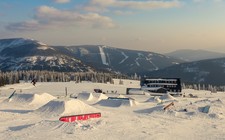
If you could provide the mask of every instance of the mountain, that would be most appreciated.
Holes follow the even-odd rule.
[[[115,48],[101,45],[94,45],[72,46],[49,46],[36,40],[20,38],[16,38],[12,39],[0,39],[0,71],[23,70],[40,70],[63,71],[72,71],[77,72],[97,70],[103,71],[118,72],[124,74],[137,74],[150,71],[157,70],[173,65],[178,64],[183,61],[159,54],[151,52],[131,50]]]
[[[122,49],[99,45],[97,46],[91,45],[87,45],[85,46],[75,46],[65,47],[72,53],[73,53],[76,58],[81,60],[84,63],[91,66],[96,68],[97,69],[108,69],[112,71],[115,71],[127,74],[132,74],[136,73],[139,74],[144,72],[145,71],[152,71],[164,68],[173,65],[178,64],[183,61],[169,57],[159,54],[151,52],[132,50]]]
[[[169,53],[164,54],[164,55],[172,57],[183,60],[187,62],[197,61],[202,60],[211,59],[225,57],[225,53],[221,53],[209,51],[203,50],[191,50],[185,49],[187,50],[179,50]]]
[[[140,74],[155,77],[181,77],[182,82],[191,83],[200,83],[216,85],[225,85],[225,57],[221,58],[204,60],[184,63],[180,60],[175,58],[151,52],[143,51],[131,50],[115,48],[107,46],[99,45],[68,46],[50,46],[36,40],[20,38],[15,38],[11,39],[0,39],[0,70],[3,71],[28,70],[43,70],[67,72],[78,72],[103,71],[120,73],[125,74]],[[189,54],[192,55],[191,51]]]
[[[216,85],[225,85],[225,56],[224,58],[220,58],[207,60],[203,60],[194,62],[183,63],[179,65],[172,66],[164,69],[149,73],[148,72],[148,76],[163,77],[178,77],[182,79],[182,82],[189,83],[200,83]]]
[[[0,70],[3,71],[25,70],[41,70],[62,71],[74,71],[78,72],[87,71],[91,71],[91,68],[83,64],[80,60],[76,59],[71,55],[67,54],[65,54],[56,48],[47,45],[38,41],[30,39],[18,38],[15,38],[11,39],[1,39],[0,42]]]

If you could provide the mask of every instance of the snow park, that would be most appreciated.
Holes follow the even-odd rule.
[[[0,0],[0,140],[225,140],[225,26],[225,0]]]
[[[129,139],[133,140],[140,139],[168,140],[183,139],[210,140],[217,140],[225,139],[225,94],[222,92],[213,92],[205,90],[182,89],[182,96],[171,95],[170,92],[160,96],[151,95],[151,92],[144,91],[140,91],[140,81],[136,80],[124,80],[123,84],[120,83],[121,79],[115,79],[115,83],[101,83],[83,82],[79,83],[73,82],[37,82],[35,86],[28,82],[21,82],[17,84],[7,85],[0,87],[0,134],[1,140],[7,140],[16,139],[25,140],[30,139],[41,140],[45,139],[52,140],[58,140],[91,139],[95,140],[104,139],[110,140],[121,139]],[[126,91],[131,88],[135,89],[128,92]]]

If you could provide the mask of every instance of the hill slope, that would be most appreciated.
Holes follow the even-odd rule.
[[[51,47],[43,43],[39,42],[35,40],[19,38],[14,38],[16,39],[4,39],[0,40],[0,67],[1,71],[27,70],[35,70],[68,71],[75,71],[79,72],[86,71],[90,71],[90,68],[85,65],[81,63],[81,61],[67,54],[65,54],[57,49],[58,48]]]
[[[196,83],[200,83],[218,85],[225,85],[225,78],[224,80],[225,74],[225,58],[217,58],[219,59],[214,59],[198,61],[194,62],[184,63],[179,65],[173,66],[157,71],[148,74],[151,76],[164,77],[179,77],[181,78],[183,82]]]
[[[142,51],[130,50],[115,48],[110,47],[106,46],[95,46],[91,45],[89,46],[75,46],[67,47],[68,50],[72,52],[77,59],[79,59],[86,64],[87,64],[99,69],[110,69],[110,70],[128,74],[141,73],[145,71],[151,71],[160,69],[173,65],[178,64],[183,61],[169,57],[159,54],[151,52]]]
[[[182,61],[156,53],[150,52],[130,50],[121,49],[98,45],[74,46],[49,46],[36,40],[20,38],[15,38],[11,39],[0,39],[0,71],[25,70],[39,70],[62,71],[68,71],[79,72],[97,70],[106,71],[117,72],[125,74],[143,73],[145,71],[151,71],[161,69],[182,62]]]
[[[211,59],[225,57],[225,53],[221,53],[209,51],[203,50],[190,50],[186,49],[188,50],[178,50],[170,53],[164,54],[167,56],[173,57],[179,59],[189,62],[194,61],[198,61],[200,60]]]

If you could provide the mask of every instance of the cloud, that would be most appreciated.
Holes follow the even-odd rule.
[[[100,15],[96,13],[93,13],[81,14],[77,12],[66,10],[61,10],[51,7],[46,6],[42,6],[40,7],[39,7],[35,16],[36,19],[42,23],[62,24],[81,24],[98,25],[99,27],[103,27],[110,28],[114,26],[112,19],[108,17]]]
[[[111,18],[95,13],[91,13],[81,14],[77,12],[73,11],[65,10],[60,10],[53,7],[44,6],[40,6],[42,7],[37,8],[36,14],[35,14],[33,19],[31,20],[22,22],[14,23],[9,24],[6,28],[10,30],[29,31],[33,31],[43,29],[56,28],[60,27],[77,26],[87,26],[95,28],[112,28],[116,27]]]
[[[177,0],[166,0],[168,1],[162,0],[153,0],[139,1],[131,0],[127,1],[123,0],[91,0],[90,3],[90,5],[102,7],[110,7],[125,8],[138,9],[143,10],[150,9],[167,8],[178,7],[182,4]]]
[[[222,2],[224,0],[212,0],[215,2]]]
[[[193,0],[193,2],[199,3],[208,1],[206,0]],[[211,2],[221,2],[225,0],[223,0],[211,0]]]
[[[200,2],[204,2],[206,0],[193,0],[193,2],[199,3]]]
[[[54,2],[59,3],[69,3],[71,1],[69,0],[54,0]]]
[[[13,23],[12,23],[6,26],[6,29],[13,31],[32,31],[41,30],[39,29],[44,28],[37,22],[39,21],[34,20],[30,20],[28,21]]]
[[[124,11],[120,10],[116,10],[115,9],[114,14],[119,15],[130,15],[135,14],[131,11]]]

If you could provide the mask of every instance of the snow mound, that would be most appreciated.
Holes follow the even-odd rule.
[[[225,115],[225,110],[223,105],[223,107],[215,105],[211,105],[209,109],[209,116],[210,118],[214,118],[218,119],[225,118],[224,113]]]
[[[149,99],[144,102],[154,102],[161,103],[163,101],[158,97],[150,97]]]
[[[23,104],[36,105],[41,105],[45,104],[50,101],[54,99],[55,99],[57,98],[47,93],[43,93],[41,94],[16,94],[9,99],[8,100],[7,98],[8,102],[13,103]]]
[[[128,98],[125,96],[120,94],[117,98]]]
[[[131,89],[127,92],[131,95],[145,95],[145,92],[143,90],[137,89]]]
[[[155,97],[151,97],[144,102],[154,102],[155,101]]]
[[[82,131],[90,130],[94,128],[99,125],[98,121],[85,121],[81,122],[77,121],[68,123],[66,123],[56,120],[42,120],[34,124],[31,124],[26,128],[29,133],[30,130],[34,130],[37,131],[41,133],[41,131],[53,132],[57,133],[66,134],[76,134],[77,130],[84,130]],[[17,126],[16,129],[18,129],[23,126]],[[55,137],[52,138],[55,139]]]
[[[79,93],[77,97],[77,99],[85,101],[90,101],[95,100],[95,98],[92,93],[84,92],[80,93]]]
[[[162,103],[162,100],[159,98],[155,98],[155,101],[158,103]]]
[[[121,107],[123,106],[130,107],[138,104],[137,103],[135,100],[128,99],[130,100],[118,99],[104,99],[102,100],[98,101],[100,102],[95,103],[102,106],[111,107]]]
[[[173,100],[177,101],[177,99],[172,96],[168,93],[164,95],[159,98],[159,99],[164,100]]]
[[[147,113],[160,112],[162,111],[164,106],[162,105],[159,105],[145,109],[136,110],[133,112],[140,113],[145,113],[143,114]]]
[[[108,96],[104,95],[106,94],[101,93],[100,95],[99,93],[98,100],[99,101],[104,99],[108,99]]]
[[[210,102],[213,104],[222,105],[223,105],[225,104],[221,101],[223,100],[218,99]]]
[[[93,107],[92,107],[77,99],[73,99],[67,100],[56,99],[49,102],[43,106],[39,108],[36,110],[34,111],[37,113],[45,116],[45,115],[49,116],[53,116],[70,115],[83,114],[88,113],[92,113],[99,112],[99,110],[98,110]]]

